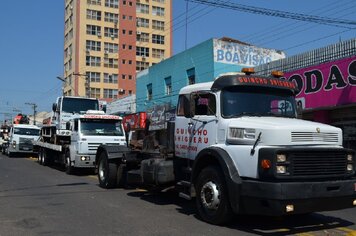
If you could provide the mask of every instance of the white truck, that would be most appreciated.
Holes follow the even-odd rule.
[[[295,96],[297,88],[294,83],[277,78],[254,76],[248,72],[244,74],[230,74],[219,76],[212,82],[189,85],[180,90],[175,120],[167,122],[167,129],[147,133],[143,140],[143,150],[135,150],[123,147],[113,147],[109,145],[100,145],[96,155],[99,185],[104,188],[110,188],[125,184],[138,184],[142,187],[153,188],[175,186],[180,191],[179,196],[188,199],[195,198],[198,215],[205,221],[214,224],[222,224],[232,219],[233,213],[267,215],[303,214],[318,211],[325,211],[356,207],[355,151],[342,148],[342,129],[323,124],[297,119]]]
[[[24,124],[13,124],[10,129],[9,133],[8,134],[8,143],[9,144],[4,147],[5,148],[4,152],[10,157],[11,157],[15,154],[21,153],[26,154],[31,154],[35,153],[32,142],[40,137],[39,136],[40,128],[34,125]]]
[[[48,120],[44,121],[39,140],[33,143],[38,151],[38,160],[40,164],[47,165],[55,162],[64,165],[67,174],[73,174],[76,168],[95,168],[95,156],[97,148],[100,144],[121,145],[126,145],[125,135],[122,126],[121,117],[112,115],[106,115],[103,111],[99,111],[98,100],[78,97],[61,97],[53,107],[54,115]],[[97,110],[83,110],[92,108]]]

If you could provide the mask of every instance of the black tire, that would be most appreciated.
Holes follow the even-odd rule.
[[[99,159],[98,170],[98,175],[99,183],[100,187],[108,189],[116,187],[118,183],[118,166],[116,163],[112,162],[109,161],[107,156],[105,152],[101,152]]]
[[[42,154],[42,160],[41,164],[44,166],[47,166],[49,162],[48,159],[48,150],[47,150],[44,148],[43,147]]]
[[[42,164],[43,150],[44,149],[40,148],[38,154],[38,162],[41,166]]]
[[[73,175],[75,173],[75,169],[71,164],[70,150],[68,148],[65,152],[65,160],[64,158],[65,170],[66,174],[71,175]]]
[[[195,184],[196,194],[196,203],[199,216],[205,221],[212,224],[219,225],[224,224],[228,222],[232,219],[233,213],[231,208],[228,194],[227,187],[223,174],[219,167],[215,166],[208,166],[201,171],[199,175]]]
[[[12,152],[8,151],[8,157],[13,157],[14,155]]]

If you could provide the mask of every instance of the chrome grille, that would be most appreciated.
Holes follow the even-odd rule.
[[[293,176],[323,176],[338,175],[342,175],[346,173],[346,169],[347,163],[346,153],[342,152],[328,151],[316,151],[312,152],[299,152],[289,153],[289,157],[292,164],[292,168],[291,172]]]
[[[25,138],[19,138],[19,150],[29,151],[33,149],[33,145],[32,143],[33,139]]]
[[[88,143],[88,151],[92,151],[96,152],[98,148],[101,144],[104,144],[102,143]],[[107,144],[114,145],[118,145],[118,143],[105,143]]]
[[[315,132],[292,132],[291,135],[291,142],[338,142],[338,133],[329,133],[319,132],[321,133]]]

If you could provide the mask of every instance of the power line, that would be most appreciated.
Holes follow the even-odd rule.
[[[292,19],[302,21],[313,22],[318,24],[329,25],[339,26],[343,25],[347,25],[356,26],[356,21],[326,17],[322,17],[304,14],[290,12],[270,9],[266,8],[256,7],[245,5],[234,3],[228,3],[217,0],[186,0],[188,1],[206,5],[214,6],[216,7],[234,10],[255,14],[265,15],[270,16],[284,18]]]

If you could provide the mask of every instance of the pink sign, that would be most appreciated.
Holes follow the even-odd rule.
[[[304,109],[350,104],[356,102],[356,56],[352,57],[305,68],[290,72],[285,73],[285,78],[290,81],[294,81],[300,90],[300,92],[297,96],[297,98],[302,104]]]

